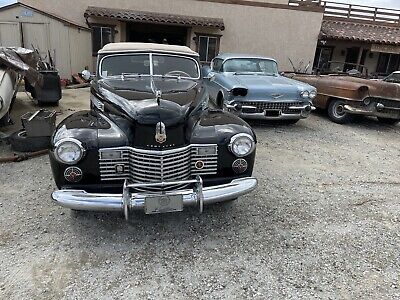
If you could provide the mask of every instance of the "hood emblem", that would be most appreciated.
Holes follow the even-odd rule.
[[[166,142],[167,138],[165,124],[162,122],[158,122],[156,125],[156,130],[155,139],[157,143],[162,144],[165,142]]]
[[[284,97],[283,96],[283,94],[271,94],[272,98],[277,99]]]

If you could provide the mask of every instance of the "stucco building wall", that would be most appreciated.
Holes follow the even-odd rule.
[[[88,6],[94,6],[155,12],[192,16],[220,18],[224,19],[226,29],[220,32],[221,36],[220,52],[235,52],[264,55],[277,59],[280,64],[281,70],[292,70],[288,58],[291,58],[296,65],[301,61],[307,62],[313,61],[323,16],[322,12],[304,11],[300,10],[243,5],[191,0],[145,0],[115,0],[111,2],[107,0],[71,0],[67,3],[62,1],[34,0],[24,0],[23,2],[43,10],[48,11],[86,26],[83,14]],[[124,41],[124,25],[119,22],[115,22],[119,30],[115,41]],[[254,2],[277,3],[283,6],[287,4],[287,0],[272,0],[270,1],[251,1]],[[195,28],[191,31],[199,30],[207,31],[207,28]],[[191,47],[196,50],[194,42],[191,40]]]

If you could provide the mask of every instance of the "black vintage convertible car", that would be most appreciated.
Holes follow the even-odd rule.
[[[208,93],[202,82],[197,53],[186,47],[152,44],[130,43],[107,44],[98,54],[97,75],[93,78],[90,98],[92,110],[78,112],[61,122],[53,136],[50,154],[51,165],[55,181],[59,189],[52,194],[52,198],[60,205],[75,210],[122,211],[127,219],[131,210],[140,210],[148,214],[182,211],[185,206],[197,206],[201,213],[205,204],[232,200],[253,190],[257,184],[257,180],[251,177],[255,158],[256,136],[247,123],[232,114],[224,112],[209,101]]]

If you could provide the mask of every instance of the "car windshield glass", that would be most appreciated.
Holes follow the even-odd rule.
[[[198,78],[199,76],[199,71],[198,64],[192,59],[183,57],[163,55],[153,55],[153,71],[154,75],[169,76],[179,77]]]
[[[356,77],[367,77],[368,73],[368,71],[365,66],[357,64],[341,62],[337,62],[331,61],[323,65],[320,71],[322,75],[323,74],[339,74],[348,75]]]
[[[151,61],[149,54],[133,54],[131,55],[111,55],[104,58],[101,64],[101,77],[126,76],[151,75],[150,61]],[[162,55],[152,55],[153,69],[153,75],[178,77],[199,78],[199,67],[195,60],[188,58],[176,56]]]
[[[101,76],[106,77],[118,76],[125,75],[150,75],[150,59],[148,54],[143,55],[118,55],[108,56],[104,58],[101,64]]]
[[[396,73],[392,74],[385,78],[384,81],[388,82],[399,83],[400,83],[400,73]]]
[[[223,68],[224,72],[247,73],[255,73],[270,74],[274,75],[278,73],[277,63],[273,60],[253,58],[237,58],[235,59],[229,59],[224,63]]]

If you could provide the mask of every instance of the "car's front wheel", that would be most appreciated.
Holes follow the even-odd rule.
[[[345,111],[344,107],[346,103],[342,100],[338,99],[336,100],[332,100],[329,105],[328,108],[328,115],[330,119],[334,122],[338,124],[342,124],[346,123],[350,121],[352,117],[350,114]]]
[[[379,118],[377,118],[379,122],[384,124],[395,125],[399,123],[400,121],[400,120],[396,119],[388,118],[377,117]]]

